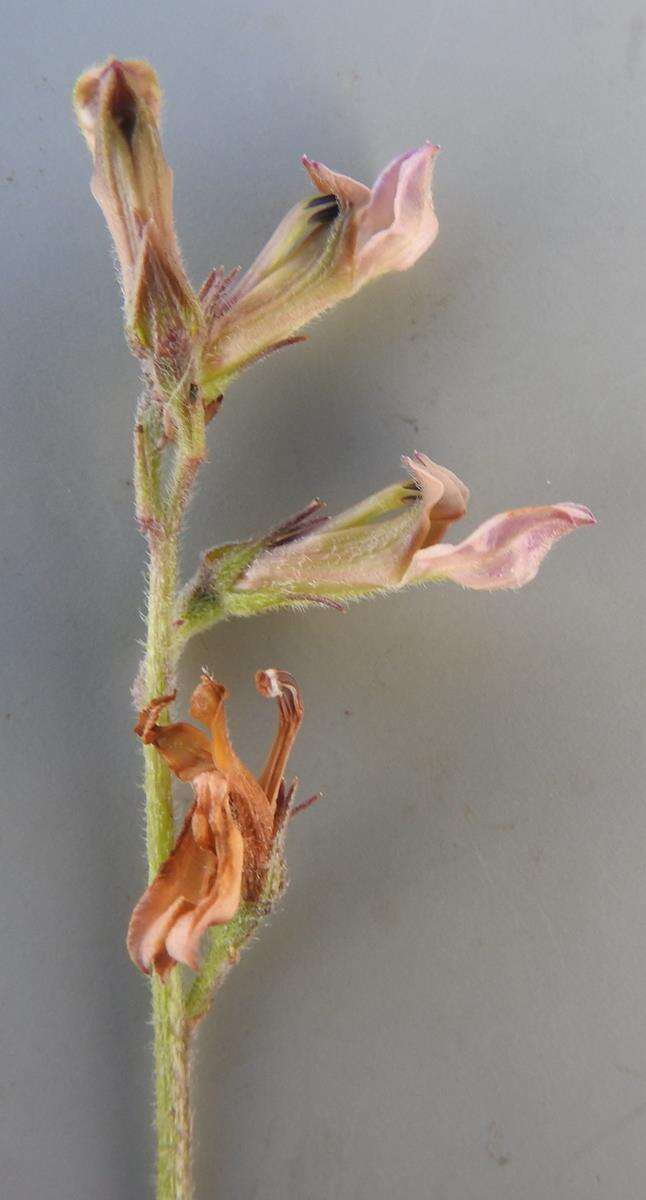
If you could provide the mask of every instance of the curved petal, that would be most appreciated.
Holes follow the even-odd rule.
[[[226,800],[227,782],[221,772],[212,771],[199,777],[203,783],[195,803],[188,814],[176,845],[135,907],[128,929],[127,944],[131,958],[145,974],[154,968],[163,978],[175,963],[177,956],[169,952],[167,941],[176,922],[187,913],[191,913],[207,894],[211,894],[219,869],[216,844],[208,835],[214,810]]]
[[[134,729],[145,745],[154,744],[170,768],[179,779],[189,782],[201,773],[213,767],[213,762],[209,740],[204,732],[185,722],[162,725],[158,724],[157,720],[161,713],[175,699],[175,694],[156,698],[140,712],[138,721]]]
[[[332,171],[321,162],[310,159],[307,155],[303,155],[301,161],[312,181],[322,194],[333,194],[346,205],[350,204],[359,207],[370,202],[371,189],[348,176]]]
[[[425,455],[417,451],[411,457],[403,456],[402,461],[420,487],[427,511],[428,530],[420,546],[429,546],[441,540],[446,530],[451,523],[462,518],[466,512],[470,493],[468,487],[449,469],[433,462]]]
[[[369,237],[390,227],[395,217],[395,198],[403,165],[418,151],[410,150],[400,155],[385,167],[378,177],[372,188],[369,207],[363,216],[360,238],[361,244],[365,244]]]
[[[432,200],[431,185],[434,163],[439,147],[428,144],[395,160],[380,177],[374,188],[370,205],[360,215],[358,221],[357,277],[359,286],[371,279],[389,271],[406,270],[414,264],[435,240],[439,227]]]
[[[277,802],[289,756],[303,718],[303,705],[300,690],[294,677],[287,671],[269,668],[257,672],[255,679],[257,689],[261,695],[278,700],[279,716],[279,727],[258,781],[269,802],[275,807]]]
[[[225,709],[226,689],[204,672],[199,685],[192,695],[190,713],[209,727],[211,734],[210,746],[213,762],[227,775],[230,795],[239,827],[243,836],[246,850],[245,861],[245,895],[255,891],[257,878],[261,875],[268,857],[274,820],[275,798],[268,797],[261,785],[235,752],[229,735]]]
[[[436,545],[421,549],[415,554],[403,584],[448,579],[475,590],[494,590],[522,587],[534,578],[545,556],[556,541],[581,525],[596,523],[594,516],[586,507],[569,502],[551,506],[522,508],[498,514],[482,524],[468,538],[456,545]]]
[[[206,930],[214,925],[225,924],[232,920],[240,906],[244,850],[243,838],[232,817],[226,793],[210,809],[208,818],[217,865],[217,873],[210,880],[206,893],[195,906],[180,913],[172,924],[166,936],[166,950],[174,961],[181,962],[195,970],[199,969],[199,955],[201,939]]]

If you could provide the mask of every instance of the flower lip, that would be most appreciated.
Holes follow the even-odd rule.
[[[420,582],[447,579],[470,589],[491,591],[520,588],[534,579],[545,556],[557,541],[580,526],[596,524],[596,518],[586,506],[570,502],[561,502],[553,505],[519,508],[500,513],[484,522],[458,544],[434,544],[423,547],[413,558],[405,582]]]

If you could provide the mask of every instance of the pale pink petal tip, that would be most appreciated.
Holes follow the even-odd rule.
[[[587,506],[571,503],[562,503],[559,507],[569,510],[576,525],[584,524],[597,525],[597,519]]]
[[[455,545],[434,545],[418,551],[414,556],[406,582],[446,579],[476,590],[496,590],[522,587],[535,577],[543,560],[554,543],[579,526],[595,524],[596,520],[587,507],[570,502],[555,505],[513,510],[496,515],[485,522],[463,541]]]

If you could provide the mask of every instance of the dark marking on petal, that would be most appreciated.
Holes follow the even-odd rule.
[[[323,208],[317,210],[309,217],[309,223],[314,225],[319,224],[321,225],[330,224],[337,218],[340,212],[340,208],[337,201],[335,203]]]
[[[113,68],[114,78],[112,93],[110,97],[110,112],[129,146],[131,145],[137,121],[137,98],[125,79],[124,73],[120,65],[115,64]]]
[[[331,203],[338,204],[337,197],[333,194],[326,194],[317,196],[307,202],[306,207],[310,208],[314,208],[327,205]]]

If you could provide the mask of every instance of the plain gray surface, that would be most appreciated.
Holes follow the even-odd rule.
[[[204,662],[230,686],[237,744],[258,765],[274,723],[251,683],[257,666],[285,665],[302,681],[308,716],[293,759],[305,794],[322,787],[326,798],[295,824],[288,840],[292,884],[282,910],[228,984],[200,1042],[198,1135],[199,1200],[641,1200],[646,1174],[646,1013],[644,740],[642,731],[646,237],[644,106],[646,10],[634,0],[589,3],[398,0],[256,3],[3,3],[2,70],[2,646],[2,1200],[131,1200],[149,1195],[152,1156],[147,989],[124,954],[124,926],[143,881],[141,792],[128,689],[137,663],[144,546],[132,523],[130,442],[137,373],[123,340],[107,235],[88,190],[90,162],[69,110],[74,75],[109,53],[151,58],[166,90],[165,146],[176,173],[176,214],[187,263],[196,281],[218,262],[248,264],[287,207],[309,190],[297,160],[303,150],[368,182],[393,155],[428,136],[445,147],[435,175],[440,240],[414,272],[384,280],[316,325],[309,343],[252,370],[227,394],[187,536],[187,571],[204,545],[265,529],[318,493],[336,509],[397,478],[399,453],[418,447],[460,473],[474,493],[466,530],[504,507],[569,499],[589,504],[601,522],[560,544],[527,590],[491,596],[441,586],[333,613],[287,614],[231,624],[197,640],[181,673],[184,699]]]

